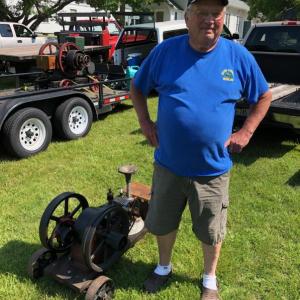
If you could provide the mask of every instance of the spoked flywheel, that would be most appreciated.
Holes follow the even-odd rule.
[[[117,205],[112,205],[103,210],[101,214],[88,226],[82,239],[82,250],[85,262],[87,266],[97,272],[103,272],[121,256],[128,244],[129,220],[128,215],[124,209]]]
[[[66,192],[59,195],[52,200],[47,207],[42,216],[40,223],[39,230],[39,234],[42,245],[48,249],[52,250],[56,252],[64,252],[70,248],[74,239],[74,233],[73,226],[76,220],[83,210],[88,207],[88,203],[85,197],[79,194],[70,192]]]

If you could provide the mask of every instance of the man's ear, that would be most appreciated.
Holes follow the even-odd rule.
[[[189,17],[187,12],[185,12],[184,17],[186,25],[187,25],[188,19]],[[188,29],[188,26],[187,27]]]

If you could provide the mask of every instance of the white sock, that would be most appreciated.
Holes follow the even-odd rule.
[[[203,274],[203,286],[209,289],[216,290],[217,290],[217,285],[216,276],[206,275],[208,274]]]
[[[159,264],[157,264],[157,266],[154,271],[154,273],[155,273],[162,276],[167,275],[170,273],[172,268],[171,263],[170,264],[166,266],[162,266]]]

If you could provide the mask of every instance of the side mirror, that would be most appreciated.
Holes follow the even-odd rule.
[[[38,36],[36,32],[33,32],[32,35],[33,40],[34,39]]]
[[[234,33],[233,35],[232,33],[232,39],[239,39],[240,38],[238,33]]]

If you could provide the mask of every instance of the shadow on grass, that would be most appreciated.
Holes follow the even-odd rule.
[[[113,110],[106,113],[101,114],[98,116],[98,120],[103,120],[112,113],[120,113],[128,110],[133,108],[133,105],[125,103],[121,103],[117,105]]]
[[[20,160],[16,158],[9,155],[5,149],[1,141],[0,144],[0,161],[15,161]]]
[[[287,184],[293,187],[300,187],[300,170],[296,172],[286,183]]]
[[[139,128],[135,130],[130,133],[132,135],[140,135],[144,136],[143,135],[141,128]],[[144,146],[149,146],[151,147],[147,139],[143,139],[145,140],[139,142],[138,144]]]
[[[33,253],[37,250],[41,248],[41,246],[36,244],[31,244],[21,241],[14,240],[9,242],[0,249],[0,255],[1,259],[0,268],[0,274],[12,275],[17,277],[19,281],[26,281],[30,280],[27,270],[28,261]],[[112,278],[117,289],[128,290],[135,290],[138,292],[142,292],[142,288],[143,282],[146,278],[153,270],[154,265],[145,263],[141,261],[135,262],[134,263],[125,257],[122,257],[106,272],[106,276]],[[49,297],[58,295],[62,298],[68,300],[81,298],[80,294],[73,291],[69,288],[63,285],[58,283],[53,279],[45,276],[34,281],[35,287],[41,294],[45,294]],[[170,283],[175,282],[191,282],[196,285],[199,284],[198,280],[180,275],[176,274],[171,277]]]
[[[41,248],[41,245],[31,244],[20,241],[15,240],[9,242],[0,249],[0,256],[1,260],[0,267],[0,274],[4,274],[16,276],[20,281],[29,281],[30,278],[27,272],[27,268],[28,262],[32,254],[37,250]],[[41,294],[47,294],[47,296],[54,296],[61,295],[62,298],[68,300],[72,300],[76,297],[76,293],[59,284],[48,278],[44,277],[31,282],[35,283],[35,288],[39,290]]]
[[[246,165],[250,165],[260,158],[279,158],[283,156],[288,152],[294,149],[298,141],[296,135],[291,131],[285,129],[273,128],[264,128],[262,127],[257,130],[247,146],[240,154],[233,154],[233,159],[235,163]],[[290,144],[284,144],[284,142],[290,142]]]
[[[117,289],[128,290],[135,290],[142,293],[143,291],[143,283],[147,278],[153,271],[155,267],[155,265],[151,263],[146,263],[142,261],[134,262],[123,256],[120,261],[115,264],[106,274],[113,279],[116,285]],[[199,284],[199,279],[193,278],[186,276],[178,274],[173,274],[168,285],[167,284],[166,289],[173,282],[180,283],[178,284],[188,282],[198,286]]]

